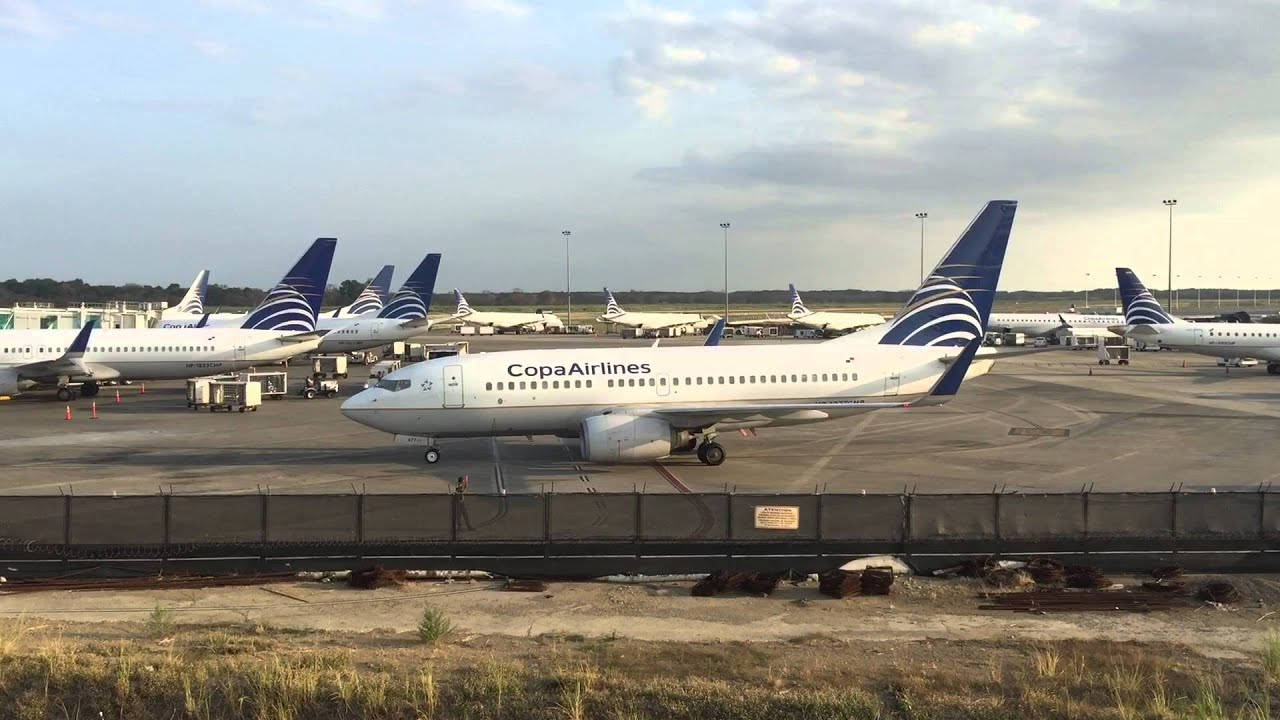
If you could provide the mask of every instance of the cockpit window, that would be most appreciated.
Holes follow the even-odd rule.
[[[393,380],[384,378],[377,383],[376,387],[386,390],[394,392],[406,389],[410,387],[410,380],[406,379],[401,379]]]

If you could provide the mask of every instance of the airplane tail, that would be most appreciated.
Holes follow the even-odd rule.
[[[456,287],[453,291],[455,296],[456,304],[455,316],[465,316],[474,313],[461,292]]]
[[[791,309],[789,315],[792,317],[798,317],[810,314],[810,312],[805,306],[798,292],[793,284],[789,284],[789,288],[791,297]]]
[[[1016,201],[990,201],[982,209],[890,324],[879,344],[968,347],[974,339],[984,337],[1017,206]]]
[[[441,257],[441,253],[429,253],[420,263],[404,282],[401,287],[379,313],[377,317],[402,320],[418,320],[428,317]]]
[[[1176,321],[1160,304],[1132,270],[1128,268],[1116,268],[1116,275],[1123,306],[1126,324],[1131,326],[1144,325],[1161,325],[1172,324]]]
[[[209,271],[205,269],[198,272],[186,293],[176,306],[170,309],[175,313],[196,315],[203,314],[208,284]]]
[[[247,315],[241,328],[305,332],[313,332],[316,327],[316,321],[325,291],[337,239],[327,238],[318,238],[256,308]]]
[[[606,308],[604,314],[606,318],[619,316],[625,313],[620,307],[612,293],[611,293],[607,287],[604,290],[606,301]]]
[[[390,282],[394,269],[394,265],[384,265],[352,303],[338,312],[344,315],[375,315],[381,311],[388,299]]]
[[[711,329],[708,331],[706,340],[704,342],[704,346],[719,346],[724,336],[726,326],[726,322],[723,318],[719,318]]]

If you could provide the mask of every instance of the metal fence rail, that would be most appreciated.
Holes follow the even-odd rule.
[[[818,559],[862,554],[939,555],[1056,553],[1089,554],[1269,553],[1280,548],[1280,493],[1260,492],[1015,494],[643,494],[348,494],[306,495],[0,496],[0,562],[39,565],[113,561],[210,564],[216,560],[265,567],[317,565],[326,557],[349,565],[352,558],[384,558],[421,567],[478,566],[475,557],[500,564],[514,558],[539,559],[544,568],[573,567],[565,558],[615,558],[620,571],[654,557],[757,557]]]

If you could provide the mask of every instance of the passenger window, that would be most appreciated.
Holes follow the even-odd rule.
[[[734,376],[729,376],[728,378],[729,384],[735,384],[734,381],[735,380]]]
[[[656,380],[653,378],[649,378],[649,385],[652,387],[656,385]],[[664,383],[665,385],[665,380]]]
[[[775,375],[770,375],[769,378],[769,382],[772,383],[776,383],[777,381],[777,376]]]
[[[560,388],[560,384],[558,380],[552,382],[552,388],[554,389],[558,389]]]
[[[592,386],[592,382],[589,378],[587,381],[586,379],[586,388],[591,388]]]
[[[542,381],[542,389],[548,389],[548,381],[543,380],[545,381]]]
[[[614,381],[613,379],[609,379],[608,382],[608,387],[614,387]]]
[[[703,384],[703,380],[701,376],[700,375],[697,379],[697,385],[701,385]]]
[[[678,377],[674,377],[676,378],[672,378],[672,385],[675,386],[679,385],[679,381]]]
[[[520,381],[519,386],[521,390],[527,389],[526,386],[526,381]]]
[[[574,387],[577,388],[581,388],[582,386],[582,381],[580,380],[575,380],[574,383]]]
[[[659,378],[659,385],[663,386],[667,386],[667,382],[666,378]]]
[[[842,381],[848,381],[848,374],[846,373],[842,373],[841,376]]]
[[[851,376],[851,381],[857,382],[858,378],[858,377],[856,373],[852,373]]]
[[[794,382],[798,382],[797,377],[797,375],[793,374],[790,377],[791,382],[796,383]]]
[[[746,380],[744,376],[739,376],[739,383],[741,384],[745,384]]]
[[[803,373],[800,377],[801,382],[808,382],[808,375]]]
[[[487,382],[486,385],[486,390],[490,392],[493,388],[493,384],[491,382]]]
[[[787,377],[786,375],[782,375],[778,377],[781,383],[786,383],[787,381]]]
[[[722,376],[720,376],[719,379],[719,384],[725,384],[725,378]]]
[[[822,381],[824,381],[824,382],[828,381],[828,375],[825,373],[823,373],[822,376]]]

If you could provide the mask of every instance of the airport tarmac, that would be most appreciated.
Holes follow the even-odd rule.
[[[1280,477],[1268,449],[1280,430],[1280,378],[1268,376],[1264,367],[1223,371],[1212,358],[1176,353],[1134,353],[1132,366],[1097,366],[1093,352],[1059,350],[998,361],[990,374],[966,383],[957,400],[943,407],[885,411],[807,426],[759,430],[758,436],[721,435],[729,456],[723,467],[706,467],[689,455],[655,464],[611,466],[579,460],[575,441],[546,437],[440,441],[443,461],[431,467],[423,462],[420,448],[392,445],[391,437],[347,420],[338,411],[341,399],[267,401],[257,413],[210,413],[186,408],[183,383],[165,382],[121,387],[122,403],[114,403],[114,387],[98,396],[99,419],[91,420],[88,399],[72,401],[73,420],[64,420],[64,405],[47,393],[31,393],[0,404],[0,494],[129,494],[158,492],[281,493],[336,492],[446,492],[465,474],[474,492],[686,491],[811,492],[816,488],[836,492],[984,492],[996,488],[1028,492],[1070,492],[1092,485],[1096,490],[1251,489]],[[470,339],[472,352],[565,345],[633,345],[651,341],[602,338],[529,336]],[[343,385],[343,398],[362,388],[365,371],[357,366]],[[733,339],[735,344],[785,341]],[[662,342],[697,343],[700,337]]]

